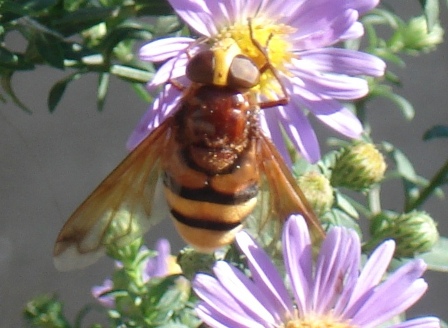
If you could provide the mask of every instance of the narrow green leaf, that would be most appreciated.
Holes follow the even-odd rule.
[[[417,174],[416,173],[410,160],[405,156],[403,152],[396,148],[395,147],[391,153],[391,154],[397,168],[397,170],[401,177],[413,182],[418,182]]]
[[[136,2],[138,6],[138,15],[144,15],[155,16],[168,15],[173,13],[173,10],[168,1],[164,0],[154,0],[150,1],[144,0],[137,0]]]
[[[440,237],[438,241],[430,252],[417,256],[423,259],[427,264],[429,269],[431,270],[443,272],[448,272],[448,251],[447,253],[448,245],[448,238],[444,237]]]
[[[51,8],[52,7],[59,1],[57,0],[29,0],[31,1],[22,2],[21,7],[30,13],[39,11]]]
[[[323,224],[327,224],[331,227],[336,226],[341,226],[346,227],[352,229],[356,231],[360,237],[362,236],[362,232],[358,223],[358,222],[344,212],[336,208],[333,208],[333,209],[325,214],[322,220]]]
[[[6,14],[12,14],[20,16],[24,16],[28,15],[28,8],[23,7],[25,6],[19,5],[18,6],[17,1],[12,1],[2,0],[0,4],[0,12],[2,16]]]
[[[119,11],[119,7],[92,7],[90,8],[82,8],[74,12],[71,12],[58,19],[53,20],[52,23],[53,27],[58,30],[66,36],[71,35],[88,28],[103,22],[110,18],[118,15]]]
[[[149,93],[143,84],[139,83],[132,83],[131,86],[132,88],[136,93],[139,97],[139,98],[148,103],[150,103],[153,99],[153,98]]]
[[[111,31],[103,40],[100,46],[104,51],[103,53],[109,54],[119,42],[126,40],[132,39],[149,40],[152,38],[152,34],[147,30],[141,27],[133,26],[120,26]]]
[[[403,115],[407,120],[411,120],[414,118],[415,112],[415,111],[411,103],[403,97],[394,93],[390,92],[392,93],[386,93],[381,95],[383,96],[394,102],[401,111]]]
[[[158,327],[160,328],[188,328],[192,327],[181,323],[176,323],[170,322],[161,326]]]
[[[336,203],[339,208],[348,215],[353,218],[359,218],[359,215],[357,211],[348,198],[347,198],[342,194],[338,192],[338,193],[335,194],[336,198]]]
[[[32,18],[28,16],[26,17],[22,17],[19,22],[20,25],[24,26],[31,31],[29,33],[33,32],[36,34],[46,34],[51,35],[57,38],[62,40],[64,38],[62,34],[61,34],[56,30],[54,30]]]
[[[435,125],[424,133],[423,138],[423,140],[427,141],[432,139],[441,138],[447,138],[448,136],[448,126],[444,125]]]
[[[383,48],[375,48],[372,50],[372,54],[382,58],[384,60],[392,63],[397,65],[401,67],[405,67],[405,61],[398,55],[394,53],[388,48],[381,47]],[[389,71],[386,71],[386,77],[387,75]]]
[[[97,93],[97,110],[102,111],[107,93],[109,84],[110,73],[100,73],[99,76],[98,86]]]
[[[382,97],[390,100],[396,104],[403,114],[406,119],[410,120],[415,116],[415,111],[411,103],[407,100],[401,96],[395,94],[391,87],[383,84],[377,84],[372,87],[370,94],[370,97]]]
[[[138,82],[145,83],[152,79],[154,75],[155,74],[141,69],[131,67],[122,65],[112,65],[110,69],[110,73],[115,75],[121,78],[128,80],[132,82]]]
[[[69,81],[67,80],[63,80],[58,82],[51,88],[48,98],[48,103],[49,111],[52,112],[54,111],[61,99]]]
[[[10,50],[3,47],[0,47],[0,66],[13,70],[17,71],[18,70],[30,70],[34,68],[34,64],[30,62],[28,62],[22,54],[18,54],[10,51]]]
[[[424,12],[425,17],[427,21],[428,28],[429,32],[434,26],[436,24],[439,22],[439,14],[440,10],[439,5],[439,0],[419,0],[420,3]]]
[[[74,73],[63,79],[54,84],[50,91],[47,103],[48,103],[48,107],[50,112],[54,112],[55,109],[59,103],[65,91],[68,84],[69,83],[74,80],[78,79],[81,75],[81,73]]]
[[[1,84],[3,88],[6,92],[11,98],[15,104],[23,110],[28,113],[31,113],[31,111],[26,105],[22,103],[15,93],[12,86],[12,80],[13,72],[6,72],[8,73],[3,73],[1,76]]]
[[[3,47],[0,47],[0,63],[3,65],[9,65],[13,64],[17,62],[17,58],[14,53]]]
[[[155,25],[153,33],[158,36],[162,36],[170,34],[181,30],[183,26],[181,22],[179,20],[178,16],[174,15],[168,15],[166,16],[159,16]]]
[[[64,69],[64,55],[61,44],[61,40],[52,35],[41,33],[36,34],[35,42],[36,48],[41,56],[46,62],[52,66],[60,69]]]
[[[388,25],[394,29],[396,29],[402,22],[401,18],[390,11],[390,10],[378,8],[375,8],[365,15],[362,19],[363,22],[370,24],[378,25],[379,24],[384,25]]]

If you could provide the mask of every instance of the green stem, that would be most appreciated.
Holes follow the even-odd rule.
[[[406,212],[412,211],[422,205],[433,192],[436,188],[445,183],[448,176],[448,159],[440,169],[434,176],[426,187],[422,189],[419,195],[416,199],[410,201],[406,204],[405,209]]]
[[[377,214],[381,212],[381,208],[380,191],[380,187],[379,185],[374,187],[368,192],[368,199],[370,211],[372,215],[373,215]]]

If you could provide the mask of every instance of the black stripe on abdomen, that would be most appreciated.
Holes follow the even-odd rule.
[[[182,186],[175,181],[165,172],[163,178],[164,185],[175,194],[185,199],[224,205],[236,205],[244,203],[257,196],[259,188],[257,183],[248,184],[243,190],[232,194],[221,193],[208,186],[198,189],[194,189]]]
[[[215,231],[229,231],[235,228],[241,224],[241,222],[234,222],[230,223],[215,221],[211,219],[200,219],[200,220],[192,218],[185,216],[178,212],[173,209],[172,208],[171,213],[172,217],[179,222],[184,224],[190,227],[210,230]]]

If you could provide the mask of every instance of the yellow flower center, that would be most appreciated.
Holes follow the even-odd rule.
[[[284,74],[288,74],[286,66],[294,56],[291,50],[291,45],[288,39],[289,34],[295,33],[295,29],[289,26],[282,24],[273,24],[260,19],[254,19],[244,24],[237,24],[223,28],[218,35],[213,38],[213,49],[225,49],[229,47],[229,39],[233,40],[238,46],[240,53],[250,58],[257,66],[260,70],[260,83],[252,89],[268,98],[273,99],[283,96],[281,86],[279,82],[273,73],[273,69]]]
[[[305,318],[291,320],[284,325],[284,328],[356,328],[357,326],[352,325],[348,322],[343,322],[333,316],[329,315],[330,316],[308,316]]]

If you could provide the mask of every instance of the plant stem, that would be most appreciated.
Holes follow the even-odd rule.
[[[416,199],[412,200],[406,204],[405,209],[406,212],[412,211],[422,205],[433,192],[436,188],[445,183],[448,176],[448,159],[440,169],[434,176],[426,187],[422,189],[419,195]]]
[[[380,185],[373,187],[368,193],[368,199],[370,211],[372,215],[373,215],[377,214],[381,212],[380,190]]]

